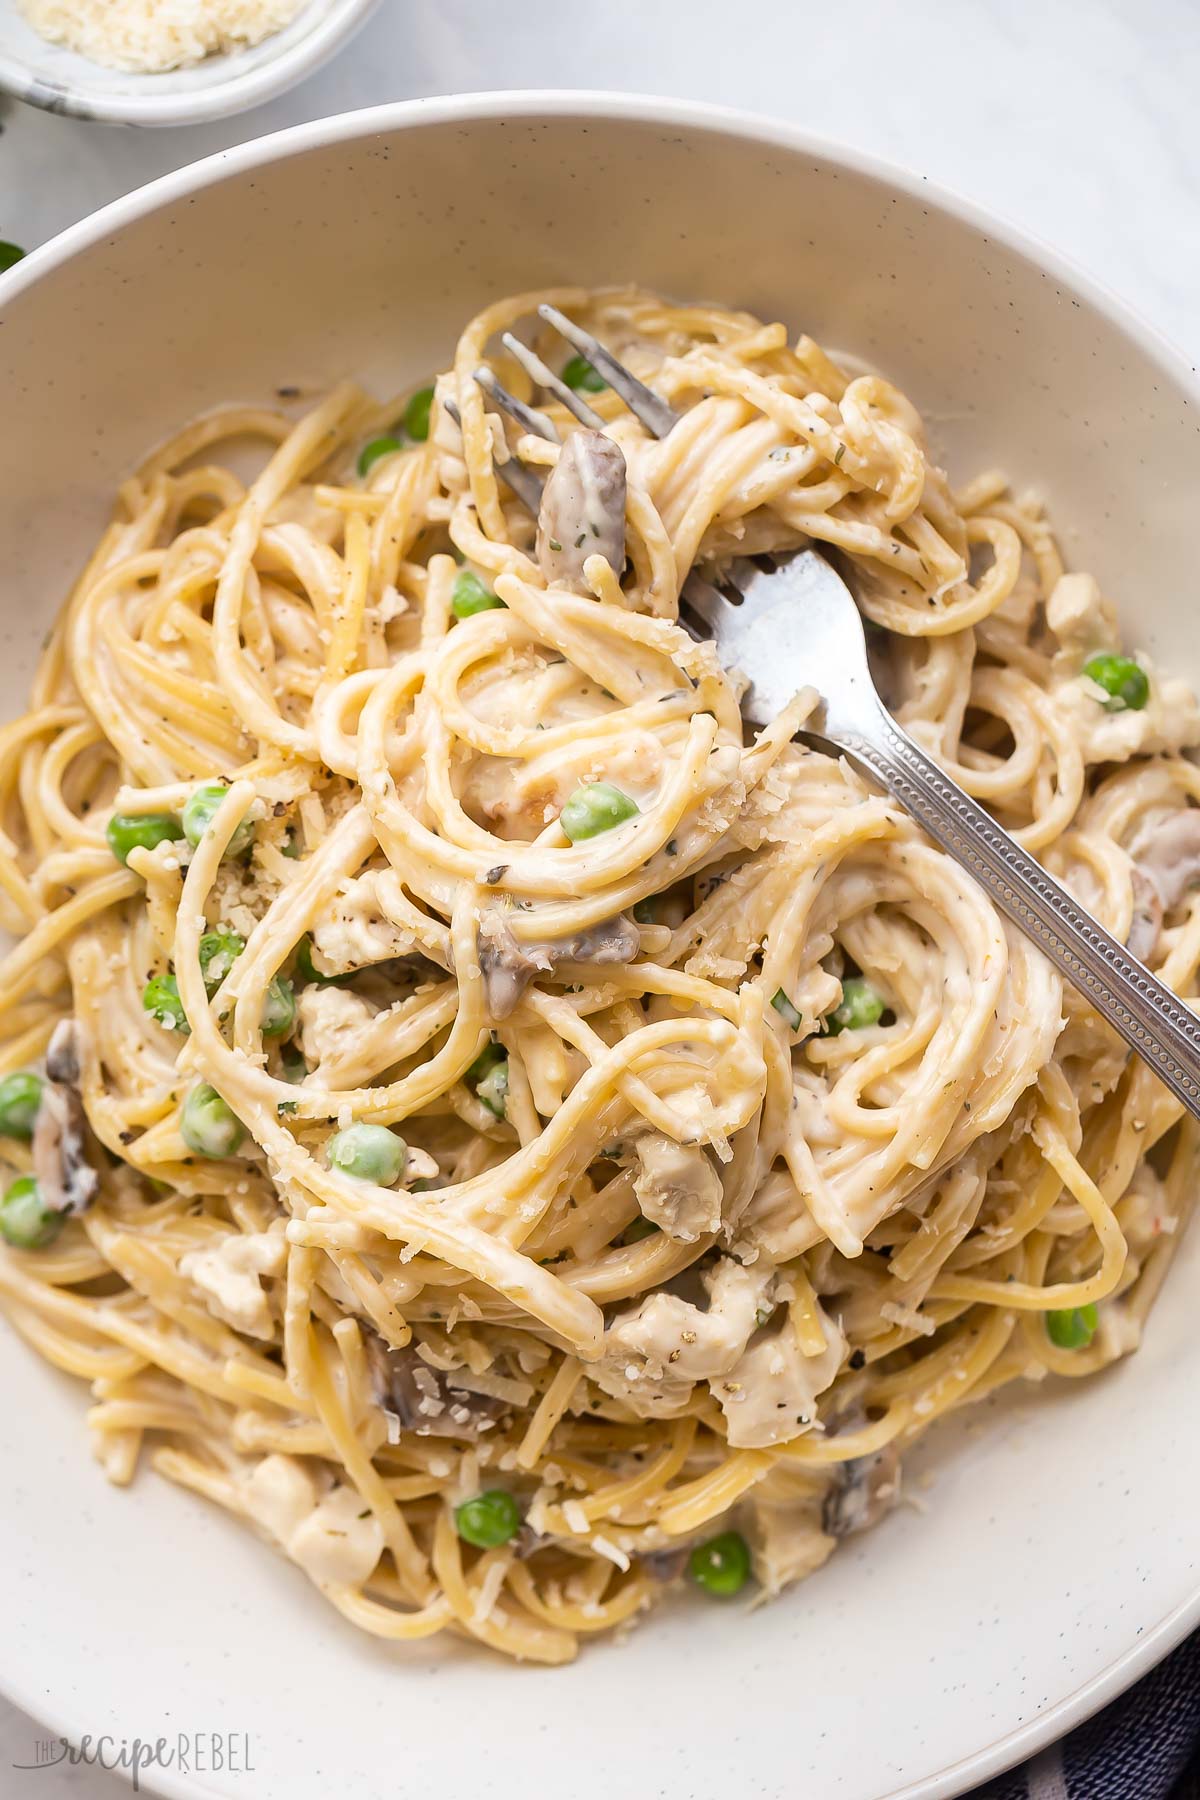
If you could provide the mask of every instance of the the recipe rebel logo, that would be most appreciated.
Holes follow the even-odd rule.
[[[188,1775],[212,1774],[255,1775],[254,1746],[249,1733],[201,1731],[181,1732],[151,1740],[86,1734],[75,1743],[61,1736],[35,1739],[32,1760],[13,1760],[11,1768],[31,1773],[64,1765],[93,1767],[124,1774],[135,1792],[140,1792],[143,1771],[169,1769]]]

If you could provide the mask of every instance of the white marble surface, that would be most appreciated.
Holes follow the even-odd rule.
[[[630,89],[712,101],[775,114],[916,168],[1031,229],[1119,291],[1193,356],[1200,356],[1200,230],[1200,141],[1195,96],[1200,87],[1200,10],[1193,0],[858,0],[854,6],[829,7],[814,0],[758,0],[748,8],[720,0],[524,0],[501,7],[492,0],[383,0],[377,15],[341,57],[289,95],[238,118],[184,130],[144,132],[79,124],[0,101],[0,236],[30,247],[93,209],[161,173],[228,145],[310,118],[394,99],[480,89],[543,87]],[[0,1796],[112,1800],[125,1789],[114,1778],[86,1768],[17,1769],[34,1761],[41,1729],[0,1701]]]

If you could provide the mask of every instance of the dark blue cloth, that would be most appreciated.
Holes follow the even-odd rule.
[[[1193,1778],[1200,1761],[1200,1635],[1196,1633],[1131,1690],[1048,1751],[975,1792],[970,1800],[1188,1800],[1197,1791]]]

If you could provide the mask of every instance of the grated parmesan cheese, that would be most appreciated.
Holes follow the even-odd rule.
[[[935,1321],[917,1310],[891,1301],[882,1303],[879,1309],[881,1317],[886,1321],[906,1330],[932,1337],[936,1329]]]
[[[59,43],[98,64],[139,73],[159,72],[203,61],[207,56],[252,47],[291,23],[307,0],[18,0],[19,7],[34,30],[51,42]]]
[[[497,1601],[504,1584],[512,1557],[498,1559],[490,1566],[476,1592],[472,1609],[472,1623],[479,1625],[494,1617]]]
[[[591,1547],[595,1552],[613,1562],[618,1569],[626,1572],[630,1567],[630,1557],[609,1539],[601,1535],[595,1535],[591,1541]]]
[[[572,1499],[563,1503],[562,1513],[569,1530],[575,1535],[586,1536],[591,1527],[586,1511],[579,1501]]]

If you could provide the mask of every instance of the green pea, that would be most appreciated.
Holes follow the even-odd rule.
[[[506,1490],[495,1489],[483,1492],[460,1505],[455,1511],[455,1521],[458,1534],[463,1541],[481,1549],[494,1548],[509,1542],[521,1529],[521,1515],[516,1500]]]
[[[352,971],[336,975],[329,975],[317,969],[312,959],[312,939],[306,936],[300,940],[296,947],[295,960],[295,971],[302,984],[333,985],[343,985],[352,978]]]
[[[783,989],[779,988],[772,997],[771,1005],[780,1015],[793,1033],[798,1033],[802,1026],[802,1015],[789,998]]]
[[[244,952],[245,944],[239,933],[223,926],[202,935],[199,945],[199,960],[207,992],[211,998],[229,974],[235,961]]]
[[[305,1059],[293,1046],[282,1050],[280,1062],[280,1075],[283,1080],[293,1085],[302,1083],[310,1071]],[[276,1113],[282,1116],[294,1115],[297,1111],[297,1103],[292,1101],[277,1103]]]
[[[31,1138],[43,1090],[43,1082],[39,1076],[29,1071],[17,1071],[0,1079],[0,1135],[27,1140]]]
[[[470,570],[464,569],[457,575],[454,585],[451,604],[454,615],[460,620],[488,610],[505,609],[505,603],[488,588],[480,578]]]
[[[346,1174],[386,1187],[394,1185],[402,1176],[407,1162],[407,1146],[399,1135],[385,1127],[373,1124],[355,1124],[333,1134],[326,1145],[327,1158],[330,1166]]]
[[[180,996],[177,979],[173,972],[154,977],[145,986],[142,997],[143,1007],[166,1029],[188,1033],[190,1029]]]
[[[1114,653],[1100,653],[1090,658],[1084,667],[1084,674],[1103,689],[1109,697],[1103,703],[1106,711],[1139,710],[1145,708],[1149,695],[1149,683],[1147,675],[1134,659]]]
[[[470,1085],[475,1085],[500,1063],[506,1060],[507,1053],[502,1045],[494,1041],[489,1041],[465,1071],[464,1078]]]
[[[357,460],[357,470],[360,477],[366,477],[376,462],[401,450],[403,446],[398,438],[386,433],[370,441],[362,449]]]
[[[726,1597],[739,1593],[750,1573],[750,1554],[745,1538],[736,1531],[726,1531],[692,1550],[688,1565],[689,1575],[696,1584],[714,1596]]]
[[[885,1009],[884,1000],[866,979],[860,976],[847,978],[843,983],[842,1000],[825,1019],[825,1031],[827,1035],[837,1035],[845,1029],[861,1029],[879,1022]]]
[[[106,837],[109,848],[116,859],[123,864],[127,864],[130,852],[136,848],[152,849],[161,843],[179,841],[184,835],[180,820],[175,815],[152,813],[132,814],[114,813],[107,823]]]
[[[296,1016],[296,1004],[292,983],[285,978],[275,977],[268,986],[262,1013],[261,1026],[264,1037],[281,1037],[289,1035],[294,1027]]]
[[[1080,1308],[1053,1310],[1046,1313],[1046,1331],[1052,1343],[1062,1350],[1075,1350],[1088,1347],[1098,1327],[1098,1312],[1095,1304],[1090,1303]]]
[[[183,1107],[181,1119],[181,1135],[189,1150],[204,1157],[217,1159],[235,1155],[245,1136],[244,1126],[221,1096],[208,1083],[200,1083],[191,1090]]]
[[[47,1247],[58,1235],[65,1221],[65,1215],[43,1206],[37,1181],[31,1175],[23,1175],[13,1182],[0,1202],[0,1234],[9,1245],[22,1250],[37,1250]]]
[[[572,844],[592,838],[638,815],[640,810],[635,801],[611,783],[601,781],[581,785],[570,795],[560,814],[560,824]]]
[[[494,1064],[476,1085],[476,1094],[481,1103],[498,1119],[505,1119],[509,1077],[508,1057],[504,1056]]]
[[[228,789],[222,782],[208,782],[194,789],[183,809],[182,822],[185,836],[194,847],[199,845],[222,804]],[[236,828],[224,854],[231,858],[239,856],[249,847],[254,835],[254,823],[244,817]]]
[[[24,249],[12,242],[0,240],[0,273],[5,272],[25,257],[27,253]]]
[[[605,390],[609,385],[605,379],[585,357],[580,354],[572,356],[561,371],[561,379],[565,385],[575,391],[598,392]]]
[[[430,386],[419,390],[410,397],[405,409],[403,421],[406,434],[414,441],[423,442],[428,439],[432,406],[434,398],[434,388]]]

